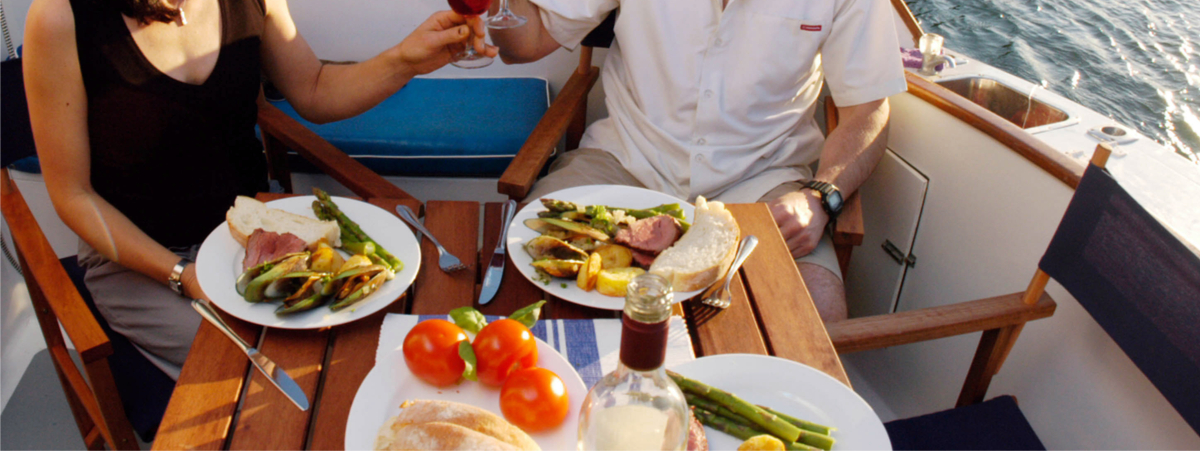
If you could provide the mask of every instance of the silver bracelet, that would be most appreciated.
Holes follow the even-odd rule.
[[[175,264],[168,279],[168,286],[174,291],[181,296],[185,296],[181,279],[183,273],[187,266],[193,262],[187,258],[182,258],[179,262]]]

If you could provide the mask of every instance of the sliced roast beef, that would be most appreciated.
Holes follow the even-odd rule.
[[[675,218],[665,215],[660,215],[638,220],[627,228],[620,230],[615,238],[617,242],[624,244],[634,249],[655,255],[669,247],[678,239],[681,233],[680,228]]]
[[[279,234],[261,229],[257,229],[248,237],[246,253],[243,263],[243,271],[247,269],[268,261],[274,260],[289,253],[300,252],[306,249],[307,245],[305,241],[290,233]]]
[[[647,269],[651,266],[656,258],[656,256],[652,254],[646,253],[636,250],[631,249],[634,262],[638,266]]]

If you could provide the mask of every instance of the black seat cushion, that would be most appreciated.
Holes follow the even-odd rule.
[[[1020,410],[1014,397],[1005,395],[981,403],[911,418],[884,423],[894,449],[899,450],[1044,450],[1045,448]]]
[[[108,336],[113,348],[113,354],[109,358],[109,364],[126,414],[134,430],[145,443],[153,440],[175,386],[175,381],[152,363],[123,336],[113,331],[97,310],[83,280],[86,271],[78,265],[76,257],[72,256],[60,260],[64,268],[104,331]]]

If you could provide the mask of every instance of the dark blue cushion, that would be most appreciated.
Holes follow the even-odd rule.
[[[76,257],[72,256],[60,260],[64,268],[109,339],[113,349],[113,354],[109,356],[108,361],[118,391],[123,403],[123,407],[131,425],[142,441],[148,442],[153,441],[174,388],[176,382],[152,363],[123,336],[113,331],[95,307],[93,300],[83,281],[86,270],[78,266]]]
[[[41,172],[39,160],[37,156],[29,156],[13,162],[9,167],[18,171],[35,174],[40,174]]]
[[[440,79],[419,78],[410,81],[406,86],[374,108],[358,116],[341,121],[319,125],[303,120],[285,100],[272,103],[375,172],[382,175],[404,175],[495,177],[503,172],[549,107],[548,82],[535,78],[486,78]],[[289,163],[294,172],[318,172],[300,158],[291,158]]]
[[[1044,450],[1045,448],[1018,407],[1013,396],[1001,396],[985,402],[902,420],[897,420],[884,424],[895,450]]]

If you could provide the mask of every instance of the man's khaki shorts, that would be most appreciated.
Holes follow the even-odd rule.
[[[609,153],[599,149],[583,148],[567,152],[559,157],[551,166],[548,175],[536,182],[527,198],[536,199],[556,191],[577,186],[608,184],[643,187],[635,177],[623,168],[619,162]],[[818,265],[830,271],[841,280],[842,276],[831,238],[825,233],[815,249],[809,254],[796,260],[797,264],[806,263]],[[803,188],[800,182],[787,182],[776,187],[760,198],[757,202],[766,202]]]

